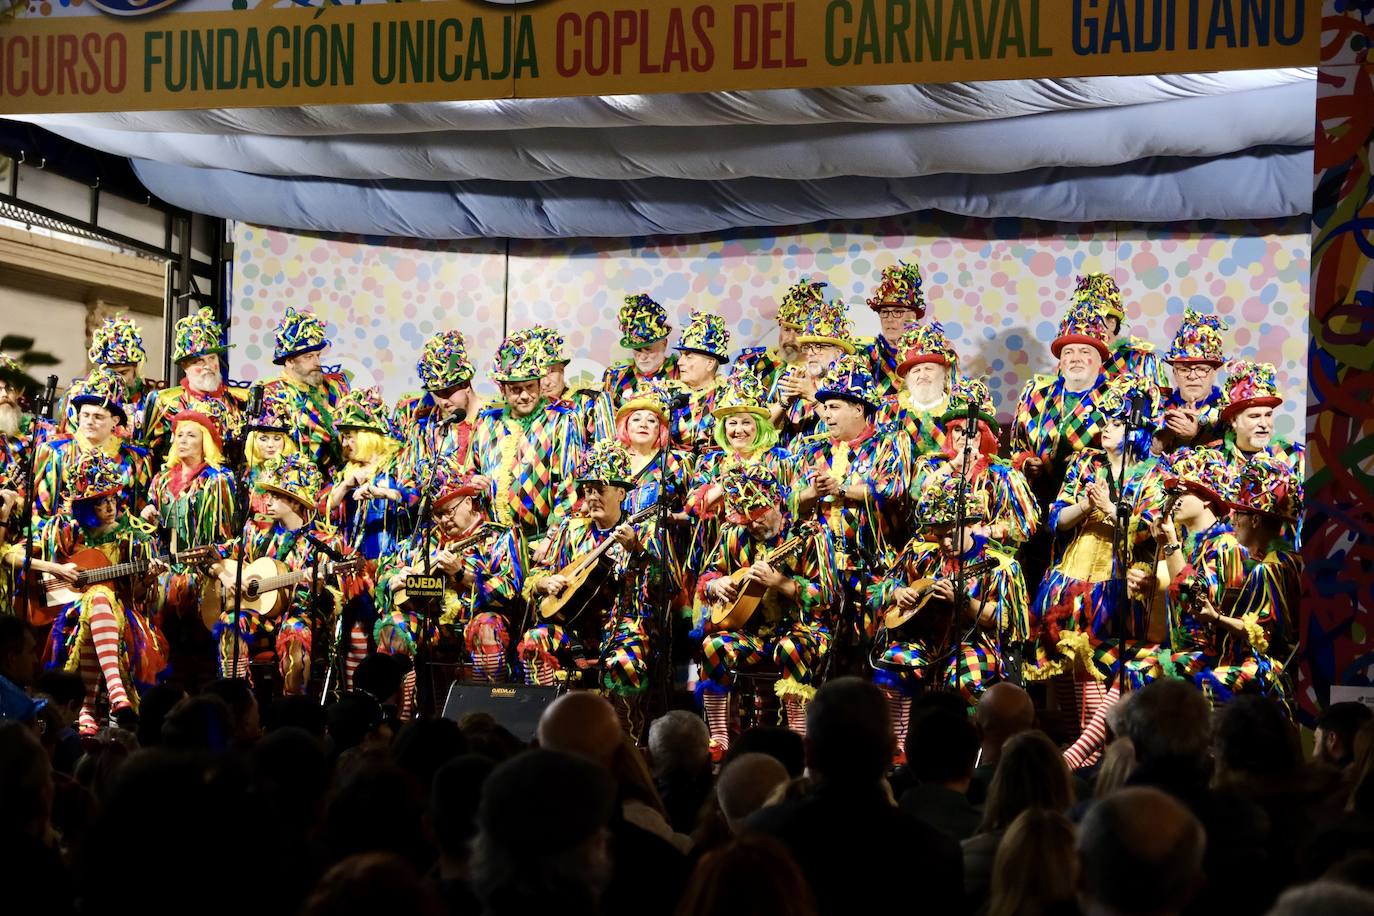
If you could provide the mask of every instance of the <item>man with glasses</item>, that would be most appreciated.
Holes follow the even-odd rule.
[[[904,382],[898,371],[898,365],[904,354],[899,344],[908,328],[923,318],[926,311],[921,274],[918,265],[899,262],[883,269],[878,287],[866,304],[879,315],[882,331],[874,342],[870,352],[877,395],[882,398],[897,394],[902,388]]]
[[[767,397],[772,422],[780,431],[780,443],[785,447],[814,432],[821,422],[816,396],[821,380],[842,356],[854,354],[856,348],[845,304],[838,298],[815,306],[807,317],[806,324],[795,340],[802,354],[802,365],[789,367],[778,376]]]
[[[1174,385],[1164,402],[1163,425],[1156,437],[1157,447],[1166,454],[1179,448],[1210,443],[1222,434],[1220,412],[1224,394],[1217,384],[1218,368],[1226,362],[1221,337],[1223,326],[1220,317],[1200,313],[1190,308],[1185,313],[1166,358],[1172,369]]]

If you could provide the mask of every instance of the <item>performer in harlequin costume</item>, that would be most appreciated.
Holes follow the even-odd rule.
[[[619,313],[619,324],[622,336],[620,342],[622,347],[632,351],[631,359],[616,363],[606,369],[602,382],[602,389],[610,396],[612,409],[618,409],[626,395],[648,383],[678,379],[677,356],[667,352],[667,339],[672,331],[665,308],[645,293],[626,296]]]
[[[1100,751],[1105,740],[1107,710],[1119,700],[1118,665],[1132,651],[1121,652],[1119,624],[1131,647],[1145,638],[1147,601],[1125,595],[1123,563],[1147,573],[1154,569],[1156,549],[1151,524],[1162,509],[1163,492],[1157,460],[1150,456],[1150,440],[1157,426],[1158,392],[1147,379],[1120,374],[1097,403],[1102,447],[1079,450],[1071,459],[1064,482],[1049,514],[1049,525],[1054,534],[1052,566],[1039,588],[1030,616],[1034,656],[1027,659],[1024,675],[1028,680],[1055,680],[1061,687],[1061,707],[1078,709],[1080,736],[1065,754],[1071,769],[1087,765]],[[1136,398],[1142,399],[1143,427],[1126,436],[1126,426]],[[1117,554],[1117,508],[1123,498],[1130,511]]]
[[[76,459],[61,509],[35,526],[36,553],[30,567],[37,573],[50,573],[68,582],[75,580],[77,566],[64,560],[82,549],[95,548],[105,555],[111,565],[135,561],[147,561],[146,571],[88,586],[78,599],[58,610],[49,638],[49,667],[80,673],[86,692],[78,718],[80,733],[90,735],[98,732],[97,705],[102,692],[106,695],[114,722],[129,729],[135,725],[140,692],[151,686],[167,666],[163,639],[149,612],[157,604],[155,581],[164,568],[153,561],[158,551],[153,529],[130,514],[122,505],[126,479],[122,467],[101,451],[86,451]],[[4,557],[11,567],[23,566],[25,549],[22,543],[11,546]]]
[[[112,369],[100,367],[69,389],[67,400],[76,422],[75,431],[69,435],[48,440],[40,446],[35,458],[36,510],[41,517],[51,516],[63,506],[73,483],[72,472],[82,455],[91,451],[99,451],[113,459],[120,469],[129,510],[135,514],[141,512],[151,475],[150,460],[147,451],[126,442],[119,433],[128,421],[127,407],[122,399],[125,388],[123,381]]]
[[[1109,379],[1125,374],[1146,379],[1159,388],[1167,387],[1168,381],[1163,372],[1163,367],[1152,343],[1130,335],[1120,336],[1125,319],[1125,311],[1120,289],[1112,276],[1104,273],[1092,273],[1085,276],[1079,275],[1073,296],[1075,300],[1092,299],[1099,303],[1105,315],[1111,342],[1110,353],[1104,363],[1103,370]]]
[[[324,517],[356,555],[366,559],[355,595],[352,589],[343,615],[348,633],[348,650],[345,656],[343,684],[345,690],[351,689],[354,670],[368,652],[368,637],[378,616],[371,589],[380,560],[397,552],[402,539],[410,535],[411,513],[419,498],[398,467],[399,440],[395,439],[379,389],[352,389],[340,402],[335,422],[345,463],[320,496]]]
[[[808,316],[806,325],[796,339],[802,353],[803,365],[790,367],[779,375],[767,396],[774,425],[779,428],[782,443],[790,449],[798,438],[815,433],[822,419],[817,412],[816,394],[824,376],[842,356],[855,354],[856,346],[843,300],[835,299],[814,307]]]
[[[527,564],[525,546],[517,530],[491,522],[484,490],[451,461],[435,472],[444,480],[429,508],[435,525],[421,536],[404,542],[397,551],[382,558],[379,566],[377,596],[379,613],[374,636],[378,651],[414,658],[421,631],[421,610],[414,601],[403,600],[406,575],[426,573],[426,549],[430,575],[443,575],[447,581],[438,619],[440,629],[460,633],[477,679],[492,682],[506,682],[510,626],[517,612]],[[406,676],[403,694],[406,706],[413,709],[414,668]],[[475,537],[475,541],[462,547],[456,546]]]
[[[564,351],[565,342],[561,333],[551,327],[535,326],[524,332],[532,344],[540,345],[544,348],[543,362],[545,373],[541,380],[541,394],[552,402],[561,401],[571,404],[576,411],[585,442],[593,442],[612,437],[614,433],[613,409],[609,395],[599,389],[569,385],[565,371],[571,361]]]
[[[1305,446],[1274,436],[1274,409],[1284,402],[1277,389],[1276,371],[1272,364],[1238,359],[1229,366],[1220,417],[1224,431],[1219,441],[1211,444],[1222,452],[1234,473],[1246,462],[1258,456],[1265,455],[1279,458],[1292,467],[1300,479],[1305,475]]]
[[[1227,519],[1230,502],[1234,497],[1234,473],[1218,451],[1209,448],[1179,449],[1169,459],[1163,471],[1163,485],[1175,507],[1172,513],[1161,512],[1153,521],[1153,534],[1167,569],[1166,604],[1170,624],[1168,642],[1127,662],[1127,673],[1133,687],[1164,676],[1199,681],[1203,673],[1217,664],[1225,631],[1240,623],[1232,617],[1229,597],[1244,584],[1246,555]],[[1132,595],[1141,596],[1155,583],[1145,570],[1133,568],[1128,575]]]
[[[711,444],[714,421],[712,413],[723,380],[719,374],[720,367],[728,363],[730,333],[725,327],[724,319],[717,315],[694,311],[681,333],[678,347],[678,378],[688,397],[687,407],[673,412],[671,433],[674,444],[695,454],[705,450]]]
[[[743,349],[736,359],[735,372],[746,367],[759,378],[765,391],[772,389],[780,375],[790,368],[803,368],[804,364],[797,336],[802,332],[813,309],[824,304],[823,290],[826,285],[824,281],[813,281],[805,277],[787,290],[779,303],[776,319],[778,327],[778,341],[775,347],[753,347]]]
[[[531,346],[523,335],[514,335],[500,344],[493,372],[506,404],[482,410],[476,421],[471,446],[471,463],[478,474],[477,483],[487,489],[499,523],[515,527],[528,542],[537,542],[568,513],[574,501],[576,470],[585,446],[575,410],[564,402],[551,402],[540,393],[540,381],[544,373],[541,347]]]
[[[697,589],[701,619],[698,628],[706,633],[702,646],[705,677],[700,683],[713,757],[719,760],[729,745],[729,699],[736,671],[771,660],[781,674],[774,689],[781,700],[789,729],[805,734],[805,708],[816,692],[812,681],[830,643],[829,617],[836,576],[828,529],[814,523],[793,526],[786,508],[787,497],[776,477],[762,464],[732,467],[719,478],[725,493],[725,518],[719,542],[705,564]],[[715,630],[710,621],[711,603],[733,603],[742,584],[730,578],[737,570],[749,569],[748,580],[766,588],[758,607],[744,624],[731,630]],[[770,555],[793,539],[799,542],[784,555],[770,560]]]
[[[963,527],[958,527],[960,487],[956,479],[947,476],[928,485],[920,495],[918,515],[926,531],[909,541],[871,593],[875,611],[882,618],[893,608],[908,610],[927,600],[914,617],[895,630],[882,629],[879,645],[885,647],[876,662],[874,680],[889,701],[898,749],[904,747],[913,693],[919,685],[938,684],[961,695],[971,710],[987,687],[1003,677],[1003,647],[1024,639],[1028,630],[1026,587],[1017,561],[988,538],[987,508],[980,491],[964,489]],[[965,576],[963,597],[955,595],[961,556]]]
[[[1097,401],[1106,390],[1106,378],[1101,366],[1109,355],[1105,315],[1096,299],[1086,298],[1072,301],[1050,349],[1060,363],[1056,375],[1036,375],[1024,388],[1018,401],[1010,442],[1013,462],[1030,481],[1045,517],[1062,484],[1069,461],[1076,452],[1099,445],[1100,428]],[[1048,567],[1051,535],[1043,528],[1040,536],[1030,539],[1019,556],[1028,581],[1039,582]]]
[[[227,552],[227,557],[247,563],[265,556],[281,562],[291,573],[315,569],[318,549],[310,541],[308,534],[342,554],[345,548],[336,531],[317,519],[316,508],[322,481],[320,472],[306,456],[296,453],[272,459],[266,464],[257,485],[268,494],[269,526],[250,532],[246,551],[234,544]],[[304,694],[309,683],[313,634],[312,582],[308,576],[286,593],[284,610],[274,617],[243,607],[236,623],[233,619],[235,576],[224,563],[216,561],[210,568],[225,590],[224,609],[214,633],[219,645],[221,669],[225,676],[248,678],[252,639],[275,633],[275,647],[283,680],[283,693]],[[326,576],[322,567],[316,591],[323,619],[331,622],[343,599],[337,576]],[[322,554],[318,559],[322,564],[327,558]],[[235,640],[241,641],[236,653]]]
[[[568,678],[571,669],[596,671],[601,687],[609,693],[634,737],[644,724],[638,701],[649,686],[648,668],[655,623],[652,617],[658,567],[654,519],[629,526],[622,505],[631,484],[630,456],[621,443],[614,441],[598,443],[591,449],[577,478],[586,516],[564,518],[550,536],[550,547],[527,576],[522,592],[533,608],[541,597],[560,593],[569,584],[560,571],[610,538],[616,542],[603,554],[611,567],[602,607],[588,609],[575,621],[539,621],[524,634],[517,650],[529,683],[549,685]],[[574,645],[574,634],[580,644],[580,653]]]
[[[988,386],[983,380],[965,377],[956,382],[948,398],[948,405],[932,426],[943,444],[940,450],[923,458],[908,477],[907,490],[918,494],[928,481],[948,475],[965,475],[969,488],[983,491],[989,511],[987,522],[990,536],[994,541],[1014,549],[1035,534],[1040,524],[1040,508],[1025,476],[1008,460],[997,456],[999,426],[994,413]],[[969,422],[970,407],[975,418],[971,431]]]
[[[169,451],[164,468],[154,477],[141,518],[156,530],[164,531],[168,549],[178,551],[227,543],[238,535],[234,476],[224,457],[223,424],[229,419],[224,405],[219,401],[190,402],[169,421],[172,429]],[[160,619],[166,622],[169,616],[198,618],[201,599],[202,574],[194,565],[178,564],[171,568],[163,584],[164,599]],[[176,638],[168,621],[169,634]]]
[[[422,465],[431,466],[454,455],[461,464],[470,460],[470,442],[480,404],[471,383],[475,375],[462,332],[452,329],[433,335],[426,342],[416,366],[418,376],[425,391],[422,396],[402,398],[394,413],[394,423],[405,446],[401,463],[410,474],[412,484],[419,486],[413,478],[415,469]]]
[[[28,382],[24,367],[6,354],[0,353],[0,543],[23,529],[22,521],[28,498],[26,477],[29,450],[49,437],[51,430],[47,424],[41,425],[35,444],[32,417],[24,412],[24,389]],[[11,591],[0,586],[0,601],[7,601]]]
[[[1166,357],[1172,371],[1173,387],[1164,401],[1164,423],[1156,437],[1159,452],[1168,453],[1180,447],[1208,444],[1221,435],[1221,409],[1225,397],[1217,382],[1218,369],[1226,362],[1222,339],[1223,324],[1219,317],[1200,313],[1190,308],[1185,313]]]
[[[284,390],[269,396],[264,392],[261,413],[255,418],[246,418],[245,458],[248,465],[244,498],[250,499],[251,515],[256,520],[267,519],[267,494],[256,486],[266,465],[275,458],[296,453],[295,443],[290,434],[294,424]]]
[[[227,352],[223,331],[211,308],[205,307],[177,322],[175,326],[172,359],[182,372],[182,384],[156,393],[149,425],[147,446],[155,461],[160,461],[170,449],[173,432],[173,417],[189,408],[193,402],[203,404],[212,402],[218,404],[222,437],[226,442],[241,435],[249,394],[247,389],[225,385],[220,358]]]
[[[281,375],[264,383],[264,397],[279,397],[287,401],[293,421],[292,438],[298,452],[308,458],[323,473],[330,473],[342,463],[334,419],[339,403],[350,388],[347,379],[341,374],[325,373],[321,366],[322,351],[329,346],[324,325],[312,311],[288,308],[275,333],[274,364],[282,367]]]
[[[903,335],[898,346],[901,356],[894,372],[901,381],[900,389],[885,398],[875,421],[881,427],[894,423],[904,436],[903,442],[908,443],[907,451],[913,460],[925,455],[942,451],[945,444],[945,434],[940,421],[948,408],[950,386],[958,364],[958,354],[948,340],[940,322],[933,322],[927,325],[914,326]]]
[[[1282,531],[1295,525],[1302,517],[1303,481],[1285,461],[1274,456],[1258,455],[1239,468],[1231,503],[1236,537],[1245,551],[1245,576],[1234,604],[1213,622],[1223,637],[1218,665],[1200,672],[1199,679],[1215,697],[1224,700],[1241,691],[1275,691],[1291,704],[1281,677],[1292,646],[1302,578],[1302,556]]]
[[[900,520],[901,502],[905,495],[901,470],[893,445],[880,436],[872,421],[878,405],[868,360],[859,354],[843,356],[824,377],[816,396],[826,424],[825,433],[803,439],[796,451],[798,484],[805,483],[796,496],[798,518],[818,515],[831,534],[842,588],[836,598],[843,601],[840,622],[847,630],[846,637],[871,637],[876,625],[868,616],[864,594],[886,565],[890,530]]]
[[[927,312],[919,266],[900,261],[881,270],[880,282],[867,302],[868,307],[878,313],[882,328],[881,334],[874,340],[870,351],[875,387],[879,396],[885,398],[897,394],[904,385],[898,367],[905,354],[900,342],[910,326],[921,320]]]
[[[119,400],[124,406],[130,423],[141,417],[146,404],[158,394],[157,382],[143,378],[141,373],[146,354],[140,330],[134,321],[122,315],[107,317],[93,332],[87,356],[92,368],[91,374],[102,368],[112,371],[120,380]],[[71,400],[70,388],[63,409],[56,415],[62,419],[59,432],[70,435],[77,427],[77,415]],[[125,438],[133,438],[137,430],[126,430]]]

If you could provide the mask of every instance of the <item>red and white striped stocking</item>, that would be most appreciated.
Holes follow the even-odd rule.
[[[99,694],[101,673],[93,645],[86,643],[81,645],[78,661],[78,670],[84,686],[85,692],[78,717],[79,732],[83,735],[95,735],[99,730],[99,724],[96,715],[96,706]]]
[[[222,677],[233,679],[238,678],[244,679],[251,685],[252,679],[248,645],[231,630],[224,630],[220,640],[220,665]],[[238,645],[236,651],[235,646],[236,640]]]
[[[117,711],[132,706],[128,697],[120,668],[119,647],[119,626],[109,599],[104,594],[97,594],[91,601],[89,613],[89,624],[96,657],[108,692],[111,711]]]
[[[784,708],[787,726],[791,730],[804,737],[806,733],[806,715],[807,701],[797,695],[788,695],[783,697],[782,702]]]
[[[366,657],[368,648],[366,635],[360,625],[355,623],[350,633],[349,647],[344,660],[345,691],[352,691],[354,674],[361,661]]]
[[[897,756],[904,756],[912,699],[894,687],[881,684],[880,689],[887,699],[891,716]]]
[[[397,715],[400,720],[407,721],[412,719],[416,704],[417,678],[416,672],[413,668],[405,674],[402,683],[400,701]]]
[[[711,742],[720,748],[722,752],[728,749],[730,740],[729,731],[729,708],[730,698],[729,694],[707,691],[702,694],[703,705]]]
[[[1114,682],[1106,692],[1098,695],[1094,712],[1078,739],[1063,754],[1066,763],[1071,770],[1081,768],[1097,760],[1105,744],[1107,727],[1106,718],[1108,712],[1120,698],[1119,686]]]

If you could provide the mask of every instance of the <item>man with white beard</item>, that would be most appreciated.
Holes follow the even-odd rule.
[[[280,375],[263,383],[264,399],[283,399],[288,405],[295,424],[288,433],[297,450],[311,460],[326,480],[343,464],[340,441],[333,419],[339,404],[349,389],[349,382],[342,373],[325,372],[321,362],[322,352],[330,346],[325,325],[312,311],[288,308],[275,330],[274,364],[283,367]]]
[[[20,380],[26,375],[22,366],[6,354],[0,354],[0,526],[7,526],[11,518],[20,518],[23,504],[21,495],[26,467],[31,421],[22,411]],[[0,530],[0,541],[6,534]]]
[[[173,360],[182,372],[182,384],[162,391],[157,396],[150,421],[147,446],[154,459],[154,467],[160,467],[171,442],[172,418],[198,401],[216,401],[224,406],[227,425],[224,434],[226,439],[235,439],[239,436],[249,397],[248,389],[226,386],[219,358],[227,351],[221,325],[215,320],[213,310],[206,307],[176,322],[174,334]]]

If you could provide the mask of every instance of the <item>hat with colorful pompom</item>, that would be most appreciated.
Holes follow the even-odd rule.
[[[626,395],[616,411],[616,420],[642,409],[653,411],[665,424],[670,421],[671,403],[677,393],[685,389],[680,382],[674,380],[654,379],[652,380],[641,380],[638,386]]]
[[[989,516],[986,489],[969,486],[956,474],[946,474],[930,478],[922,488],[917,499],[916,521],[919,526],[927,529],[957,525],[961,516],[959,508],[961,497],[963,502],[962,520],[965,524],[984,522]]]
[[[867,302],[868,308],[878,311],[887,308],[902,308],[915,310],[917,319],[924,317],[926,306],[922,286],[923,281],[919,267],[899,260],[881,271],[879,284]]]
[[[462,332],[457,330],[447,330],[435,334],[426,340],[416,367],[422,385],[426,391],[440,391],[470,383],[474,375],[474,370],[467,350]]]
[[[679,344],[675,349],[682,352],[696,352],[712,357],[722,364],[730,362],[729,347],[730,333],[726,328],[724,318],[715,314],[693,311],[690,316],[688,324],[681,331]]]
[[[816,305],[807,317],[807,321],[797,339],[798,345],[819,344],[837,347],[849,355],[855,352],[852,327],[847,315],[847,307],[843,300],[837,298]]]
[[[172,361],[176,363],[210,354],[225,354],[228,348],[224,341],[224,333],[211,308],[204,307],[179,320],[175,325]]]
[[[815,396],[816,400],[822,402],[834,399],[842,399],[873,409],[877,408],[879,400],[874,383],[871,364],[867,358],[853,354],[848,354],[838,359],[821,380]]]
[[[1219,367],[1225,363],[1222,335],[1226,327],[1219,316],[1206,314],[1186,307],[1182,321],[1164,358],[1166,362],[1183,364],[1198,363]]]
[[[232,418],[227,406],[223,401],[211,398],[192,400],[170,418],[174,429],[183,422],[196,423],[209,435],[217,449],[223,449],[225,436],[232,428]]]
[[[480,486],[477,481],[478,475],[471,471],[456,470],[444,478],[437,493],[432,501],[431,511],[437,513],[454,500],[467,496],[479,497],[486,494],[487,490]]]
[[[958,355],[949,341],[941,324],[937,320],[925,325],[912,325],[903,335],[898,345],[898,351],[904,355],[897,369],[897,375],[902,378],[917,365],[925,363],[935,363],[949,368],[957,365]]]
[[[984,379],[965,376],[957,380],[951,388],[949,399],[949,406],[941,419],[944,424],[960,421],[967,421],[971,406],[977,419],[987,424],[995,436],[999,431],[999,424],[994,410],[989,386]]]
[[[324,323],[311,310],[299,310],[288,307],[281,322],[276,326],[275,333],[274,364],[281,365],[289,358],[306,353],[320,351],[329,346]]]
[[[564,349],[565,345],[565,340],[561,333],[551,327],[536,325],[526,331],[527,338],[532,346],[536,346],[542,348],[542,361],[547,367],[565,366],[571,362]]]
[[[619,440],[609,439],[597,442],[587,453],[577,473],[577,482],[582,483],[601,483],[627,488],[631,488],[634,475],[631,468],[631,462],[629,452]]]
[[[781,484],[771,471],[761,464],[744,464],[729,469],[720,476],[719,483],[724,493],[725,517],[728,522],[735,524],[746,524],[764,514],[767,510],[782,507],[785,500]]]
[[[1258,513],[1295,522],[1302,517],[1305,484],[1293,465],[1279,457],[1261,453],[1250,458],[1238,471],[1235,478],[1235,495],[1230,504],[1235,510],[1248,513]]]
[[[1150,379],[1135,373],[1122,373],[1109,380],[1105,389],[1096,402],[1095,408],[1100,418],[1126,421],[1131,416],[1138,401],[1140,407],[1139,412],[1142,428],[1154,431],[1160,424],[1161,394],[1157,385]]]
[[[1231,465],[1219,450],[1207,447],[1178,449],[1169,456],[1163,471],[1163,485],[1167,491],[1189,490],[1221,509],[1228,507],[1235,494],[1235,482]]]
[[[123,489],[125,481],[120,465],[112,458],[99,449],[91,449],[81,453],[71,472],[71,489],[68,496],[72,502],[96,499],[119,493]]]
[[[1273,364],[1238,359],[1228,367],[1228,375],[1223,388],[1223,404],[1220,414],[1222,420],[1227,421],[1246,409],[1253,407],[1276,407],[1284,402],[1278,392],[1276,370]]]
[[[340,401],[336,409],[335,426],[338,430],[351,429],[366,430],[385,435],[393,435],[388,410],[378,387],[351,389]]]
[[[625,296],[619,312],[619,324],[622,334],[621,345],[628,349],[640,349],[666,339],[672,330],[664,307],[646,293]]]
[[[822,291],[826,285],[825,281],[811,281],[808,277],[804,277],[788,289],[780,301],[777,313],[778,324],[799,332],[806,326],[809,315],[817,308],[823,305],[825,300]]]
[[[544,359],[545,349],[541,346],[532,344],[525,330],[511,335],[502,341],[497,351],[491,376],[497,381],[503,383],[515,383],[541,379],[547,373]]]
[[[1058,335],[1052,342],[1050,348],[1052,355],[1058,358],[1064,347],[1073,344],[1082,344],[1094,347],[1105,361],[1109,355],[1108,341],[1110,334],[1106,324],[1106,314],[1103,304],[1096,298],[1071,299],[1067,312],[1060,325]]]
[[[743,413],[751,414],[760,419],[769,419],[771,415],[766,403],[766,393],[762,381],[748,364],[737,364],[736,370],[728,376],[724,384],[718,391],[712,412],[712,416],[717,419]]]
[[[283,495],[294,500],[309,509],[315,509],[323,482],[321,474],[313,461],[298,452],[287,455],[279,455],[264,464],[258,485],[262,490]]]
[[[142,364],[146,357],[140,330],[134,321],[122,315],[116,315],[106,318],[94,332],[88,354],[89,361],[95,365],[108,367]]]
[[[1120,322],[1124,321],[1125,315],[1120,288],[1111,275],[1099,272],[1078,277],[1076,287],[1072,295],[1075,300],[1093,299],[1100,303],[1105,314],[1109,318],[1114,317]]]
[[[85,405],[101,407],[117,417],[121,423],[126,423],[128,419],[125,403],[126,388],[122,379],[114,369],[102,365],[95,368],[88,376],[75,382],[69,392],[68,401],[76,410]]]

